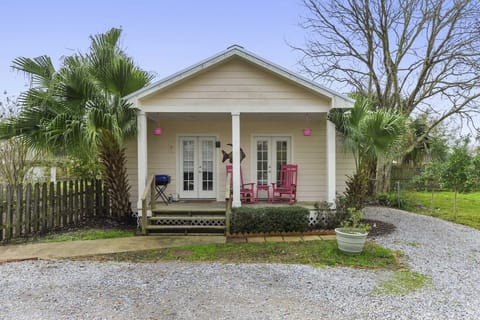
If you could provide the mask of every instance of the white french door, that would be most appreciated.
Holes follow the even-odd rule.
[[[278,181],[280,173],[280,165],[291,163],[291,137],[269,136],[263,137],[259,136],[254,138],[254,151],[255,157],[254,166],[256,181],[257,185],[268,185]]]
[[[215,146],[215,137],[187,137],[179,137],[179,194],[181,198],[216,198],[216,170],[215,165],[216,161]]]

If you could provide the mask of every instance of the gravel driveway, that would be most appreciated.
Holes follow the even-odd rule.
[[[78,262],[63,261],[59,262],[35,261],[0,265],[0,319],[256,319],[480,319],[480,231],[435,219],[386,208],[368,208],[366,217],[393,223],[397,226],[397,231],[374,241],[391,248],[402,250],[407,256],[406,261],[412,270],[431,276],[434,284],[416,293],[404,296],[386,296],[371,293],[377,282],[389,276],[389,272],[369,271],[344,268],[316,268],[293,265],[245,265],[165,262],[153,264]]]

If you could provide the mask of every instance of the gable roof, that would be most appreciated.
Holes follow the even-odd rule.
[[[332,99],[333,102],[332,107],[339,108],[349,108],[353,106],[354,101],[348,97],[325,87],[315,82],[297,74],[244,49],[244,48],[238,45],[233,45],[211,57],[201,61],[196,64],[182,70],[167,77],[153,83],[124,97],[129,100],[137,100],[151,95],[167,87],[169,87],[183,80],[191,77],[207,69],[226,61],[231,58],[237,56],[261,68],[269,71],[284,79],[291,81],[302,87],[314,92]]]

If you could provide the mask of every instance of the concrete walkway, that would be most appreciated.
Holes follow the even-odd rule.
[[[223,235],[216,236],[212,236],[143,236],[107,239],[41,243],[0,246],[0,263],[5,262],[32,259],[46,259],[72,257],[99,254],[103,254],[174,247],[190,245],[225,243],[226,239]],[[297,236],[263,236],[234,238],[230,238],[228,242],[247,242],[251,243],[266,242],[280,242],[303,241],[326,240],[334,240],[336,235],[299,235]]]
[[[197,244],[225,243],[225,236],[144,236],[120,238],[76,241],[40,243],[0,246],[0,262],[4,262],[29,259],[44,259],[81,256],[96,254],[104,254],[111,253],[164,248]]]

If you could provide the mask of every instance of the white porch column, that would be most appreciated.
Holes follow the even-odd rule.
[[[147,179],[148,166],[147,147],[147,122],[146,115],[144,111],[138,111],[137,116],[137,138],[138,178],[138,199],[137,208],[140,210],[142,206],[141,198],[146,185]]]
[[[336,135],[335,126],[332,122],[327,119],[326,122],[326,137],[327,171],[327,202],[335,204],[336,190]]]
[[[232,170],[233,192],[233,196],[232,207],[241,207],[240,190],[240,154],[240,112],[231,112],[232,120]]]

